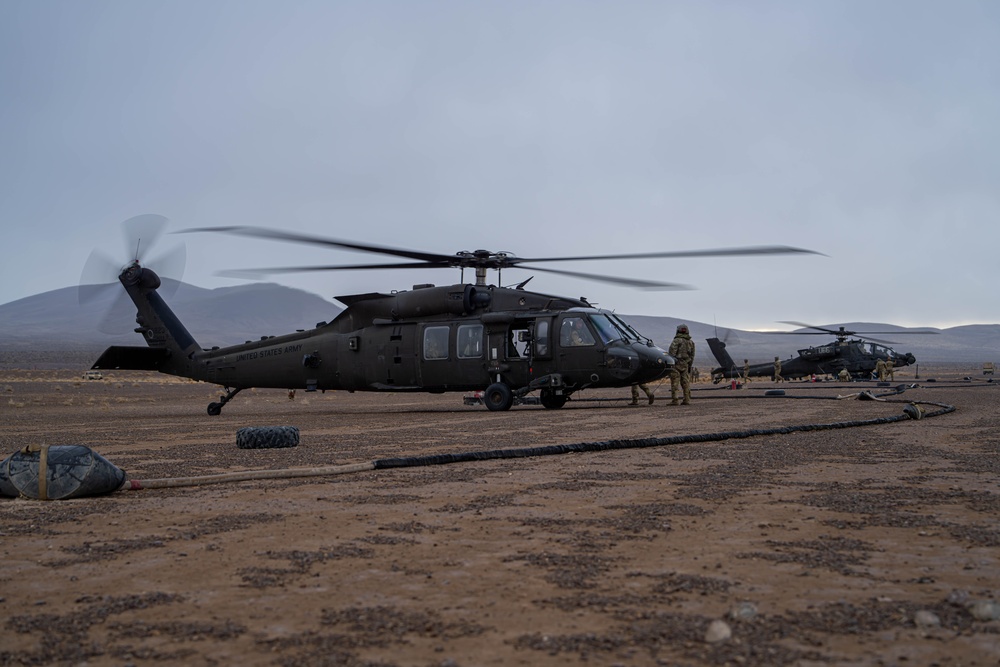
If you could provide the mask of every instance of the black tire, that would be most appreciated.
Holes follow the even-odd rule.
[[[773,389],[765,392],[765,396],[785,396],[785,390],[779,389]]]
[[[558,409],[563,407],[566,403],[569,397],[564,394],[557,394],[550,390],[542,390],[539,397],[541,405],[547,409]]]
[[[492,411],[504,411],[509,410],[513,403],[513,394],[509,386],[503,383],[498,382],[490,385],[484,392],[482,399],[487,408]]]
[[[269,426],[265,427],[246,427],[238,429],[236,435],[236,444],[239,449],[261,449],[293,447],[299,445],[299,428],[292,426]]]
[[[224,404],[221,403],[213,402],[208,405],[207,410],[208,415],[213,416],[217,416],[221,414],[221,410]]]

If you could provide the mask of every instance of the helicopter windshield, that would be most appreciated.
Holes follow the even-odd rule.
[[[633,327],[616,315],[608,313],[608,316],[612,323],[616,325],[622,333],[623,339],[627,340],[640,341],[647,340],[636,331]]]
[[[608,316],[604,314],[591,314],[590,319],[596,328],[603,343],[606,344],[614,340],[626,338],[625,334],[619,327],[612,323]]]

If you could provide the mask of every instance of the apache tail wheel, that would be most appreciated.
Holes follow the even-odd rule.
[[[540,402],[545,409],[558,409],[564,406],[569,398],[568,395],[562,394],[557,394],[551,390],[545,389],[540,392]]]
[[[207,411],[208,415],[212,416],[216,416],[220,415],[223,405],[224,404],[216,402],[212,402],[207,406]]]
[[[485,391],[483,395],[483,401],[488,409],[492,411],[505,411],[510,409],[513,403],[513,394],[509,386],[503,383],[499,382],[490,385]]]

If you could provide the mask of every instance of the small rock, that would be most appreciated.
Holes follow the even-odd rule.
[[[731,638],[732,634],[731,628],[725,621],[719,620],[715,620],[710,623],[705,635],[705,642],[714,644],[725,641]]]
[[[926,610],[921,610],[916,612],[914,619],[915,624],[920,627],[935,627],[940,626],[941,622],[939,617],[933,612]]]
[[[947,602],[953,605],[962,606],[968,602],[969,594],[966,590],[954,589],[947,597]]]
[[[991,601],[981,600],[971,604],[968,609],[972,616],[978,620],[983,621],[990,621],[1000,619],[1000,604]]]
[[[747,602],[741,602],[730,610],[729,615],[730,619],[739,621],[740,620],[751,620],[756,617],[758,612],[756,607],[753,603]]]

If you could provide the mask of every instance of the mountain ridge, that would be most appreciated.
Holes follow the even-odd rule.
[[[86,290],[97,295],[81,307],[78,287],[61,288],[0,305],[0,351],[10,364],[11,355],[47,353],[58,357],[59,351],[83,359],[111,345],[142,345],[142,339],[133,332],[135,309],[117,282],[103,288]],[[273,283],[254,283],[211,289],[165,280],[161,290],[170,306],[202,347],[223,346],[315,327],[318,322],[333,320],[343,308],[315,294]],[[834,335],[820,332],[798,335],[787,332],[765,332],[738,330],[672,317],[621,315],[641,333],[666,349],[679,323],[687,323],[699,349],[695,363],[704,369],[716,366],[704,339],[716,336],[726,341],[733,358],[749,358],[752,363],[793,356],[800,349],[833,341]],[[972,324],[943,329],[920,327],[935,334],[913,335],[918,329],[883,323],[851,322],[818,325],[832,330],[843,326],[849,331],[892,331],[896,334],[873,335],[876,339],[894,341],[889,344],[900,353],[912,352],[920,362],[979,362],[1000,360],[1000,324]],[[101,333],[102,323],[113,330],[112,334]],[[110,320],[103,321],[110,311]]]

